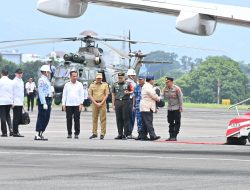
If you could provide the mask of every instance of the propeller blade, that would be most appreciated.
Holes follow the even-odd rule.
[[[150,64],[173,64],[173,62],[165,61],[143,61],[145,60],[141,61],[141,63]]]
[[[14,40],[0,41],[0,43],[10,43],[19,42],[34,41],[41,41],[56,40],[61,40],[70,41],[74,41],[78,39],[77,37],[68,37],[64,38],[38,38],[24,39]]]
[[[17,47],[21,47],[33,45],[44,44],[54,43],[65,42],[65,40],[47,40],[49,41],[36,42],[24,43],[11,45],[5,46],[1,46],[0,49],[3,49]]]
[[[124,39],[116,38],[100,38],[94,37],[93,39],[97,41],[105,41],[105,42],[109,41],[120,42],[124,42],[125,40]]]
[[[184,48],[191,49],[195,49],[203,51],[210,51],[221,52],[226,53],[226,50],[220,49],[207,48],[195,46],[187,45],[170,44],[166,43],[153,42],[149,41],[141,41],[129,40],[125,40],[123,41],[129,42],[133,44],[139,43],[146,44],[150,44],[161,45],[173,47]]]

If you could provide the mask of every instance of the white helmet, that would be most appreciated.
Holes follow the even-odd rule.
[[[127,74],[128,75],[136,75],[136,73],[134,69],[128,69]]]
[[[42,68],[41,66],[40,71],[44,71],[51,72],[50,67],[49,65],[42,65]]]

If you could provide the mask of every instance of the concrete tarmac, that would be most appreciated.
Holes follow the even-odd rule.
[[[250,145],[236,146],[222,145],[226,142],[225,133],[229,120],[237,115],[235,111],[219,109],[214,110],[194,108],[183,110],[181,131],[177,143],[165,142],[168,137],[167,110],[162,108],[154,117],[155,132],[163,138],[157,141],[113,140],[117,134],[115,116],[114,112],[107,113],[107,134],[104,140],[98,138],[90,140],[92,124],[91,112],[81,112],[81,133],[78,139],[67,139],[66,122],[65,112],[61,112],[58,107],[53,109],[50,122],[45,134],[49,141],[34,141],[37,111],[31,112],[31,123],[26,126],[20,126],[20,132],[25,138],[11,137],[0,137],[0,189],[6,190],[19,189],[27,190],[32,189],[107,189],[125,189],[181,189],[248,189],[250,183],[249,179],[250,167]],[[135,126],[134,136],[137,135]]]

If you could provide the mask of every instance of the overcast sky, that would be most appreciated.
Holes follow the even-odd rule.
[[[186,55],[194,58],[205,57],[209,55],[226,55],[238,61],[245,61],[245,63],[250,63],[250,55],[249,51],[250,41],[250,28],[232,26],[228,25],[218,24],[215,32],[212,36],[206,37],[195,36],[181,33],[175,29],[175,17],[158,14],[106,7],[90,5],[84,15],[76,19],[67,19],[50,16],[42,13],[36,10],[36,0],[13,0],[9,1],[5,0],[1,1],[0,12],[0,21],[1,27],[0,34],[0,41],[27,38],[54,37],[67,37],[76,36],[84,30],[90,29],[95,31],[101,36],[109,34],[121,35],[130,29],[132,34],[132,39],[138,40],[151,41],[182,45],[186,45],[220,49],[226,50],[226,53],[218,52],[197,51],[192,49],[176,48],[166,46],[146,45],[141,44],[133,46],[134,51],[140,49],[146,53],[157,50],[162,50],[168,52],[176,52],[179,56]],[[58,50],[76,52],[80,43],[76,42],[70,42],[61,44],[40,45],[29,47],[18,48],[21,53],[35,53],[44,55],[53,50]],[[212,2],[250,7],[250,0],[207,0],[201,2]],[[113,43],[114,46],[121,48],[121,43]]]

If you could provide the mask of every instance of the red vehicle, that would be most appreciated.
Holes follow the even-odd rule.
[[[226,133],[227,140],[226,144],[235,145],[244,145],[247,143],[247,139],[250,143],[250,112],[247,113],[241,116],[239,114],[237,107],[237,105],[241,104],[249,100],[250,98],[248,99],[243,101],[230,107],[229,109],[233,108],[234,107],[236,108],[238,115],[238,117],[231,119],[228,126]]]

